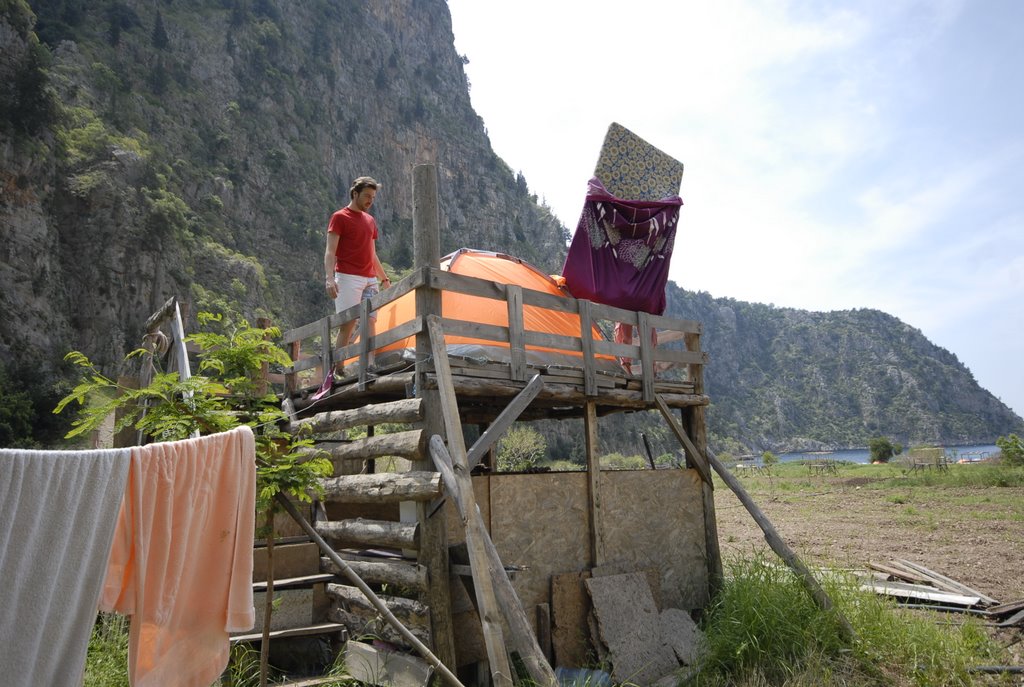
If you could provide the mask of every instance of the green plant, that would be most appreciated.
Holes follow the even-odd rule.
[[[506,472],[522,471],[535,467],[540,460],[545,456],[547,448],[545,439],[537,430],[526,426],[516,425],[509,429],[500,441],[497,454],[497,464],[499,471]]]
[[[200,312],[199,321],[207,330],[185,338],[200,346],[198,374],[184,381],[175,373],[157,373],[151,383],[140,389],[125,388],[101,373],[83,353],[71,352],[65,358],[86,370],[83,379],[53,410],[58,414],[74,402],[80,406],[80,416],[73,423],[69,438],[99,427],[106,417],[120,410],[121,417],[114,430],[132,426],[159,441],[185,439],[194,433],[211,434],[246,424],[254,428],[256,440],[257,484],[257,508],[271,524],[279,492],[308,503],[320,491],[319,478],[332,475],[333,465],[325,458],[308,459],[312,440],[298,439],[281,428],[288,417],[281,411],[262,374],[265,365],[290,365],[290,358],[270,340],[280,335],[278,329],[253,327],[243,318],[224,319],[221,315]],[[266,680],[269,621],[273,600],[272,588],[268,588],[261,659],[261,683]],[[272,579],[273,528],[267,532],[268,577]],[[149,355],[145,348],[129,353],[129,359]]]
[[[770,468],[778,463],[779,461],[778,457],[770,451],[765,451],[762,455],[762,463],[766,468]]]
[[[1005,437],[1000,436],[996,441],[996,444],[999,448],[1002,455],[1003,462],[1007,465],[1012,466],[1024,466],[1024,441],[1017,435],[1012,433]]]
[[[127,668],[129,636],[129,622],[127,617],[116,614],[101,613],[94,626],[87,654],[83,684],[87,687],[127,687],[129,684]]]
[[[978,623],[970,619],[958,627],[938,626],[931,616],[913,614],[896,608],[890,601],[859,589],[858,580],[840,573],[826,573],[820,580],[836,607],[852,623],[858,638],[853,646],[841,642],[833,617],[816,606],[790,569],[758,556],[727,561],[729,576],[701,623],[707,639],[707,653],[700,672],[687,685],[785,685],[806,687],[826,685],[876,685],[883,684],[947,686],[972,684],[968,667],[1001,660],[999,649],[986,635]]]
[[[872,462],[887,463],[893,456],[897,454],[896,447],[888,438],[879,436],[869,440],[869,448]]]

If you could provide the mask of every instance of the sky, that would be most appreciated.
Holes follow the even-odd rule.
[[[616,121],[684,163],[681,212],[670,277],[683,288],[741,300],[816,311],[870,308],[893,314],[960,358],[982,386],[1024,416],[1024,2],[1013,0],[813,0],[519,1],[449,0],[457,51],[466,57],[472,104],[484,122],[494,150],[573,231],[607,126]]]

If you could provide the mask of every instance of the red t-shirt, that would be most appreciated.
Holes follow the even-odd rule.
[[[378,232],[375,220],[370,214],[351,210],[347,206],[332,215],[327,232],[338,234],[339,238],[335,263],[335,271],[346,274],[370,277],[377,276],[373,259],[373,243],[377,238]]]

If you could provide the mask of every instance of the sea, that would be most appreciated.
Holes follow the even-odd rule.
[[[827,459],[852,463],[866,464],[870,463],[870,451],[866,448],[861,449],[851,449],[821,452],[799,452],[776,454],[780,462],[805,461],[819,459]],[[943,446],[948,460],[955,462],[962,459],[967,462],[977,462],[994,455],[1000,451],[996,445]],[[741,461],[747,464],[760,464],[760,456],[754,459]],[[897,460],[906,455],[905,449],[905,453],[892,459]]]

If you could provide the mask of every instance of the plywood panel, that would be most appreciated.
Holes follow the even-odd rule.
[[[550,578],[554,574],[583,570],[590,558],[586,473],[542,473],[540,474],[494,475],[490,477],[491,536],[503,563],[529,566],[528,570],[518,571],[513,579],[513,585],[525,608],[550,602]]]
[[[635,570],[657,569],[661,571],[661,608],[679,608],[689,610],[705,606],[708,600],[708,584],[702,499],[699,475],[692,470],[673,470],[603,471],[601,477],[602,533],[608,565],[632,564]]]

